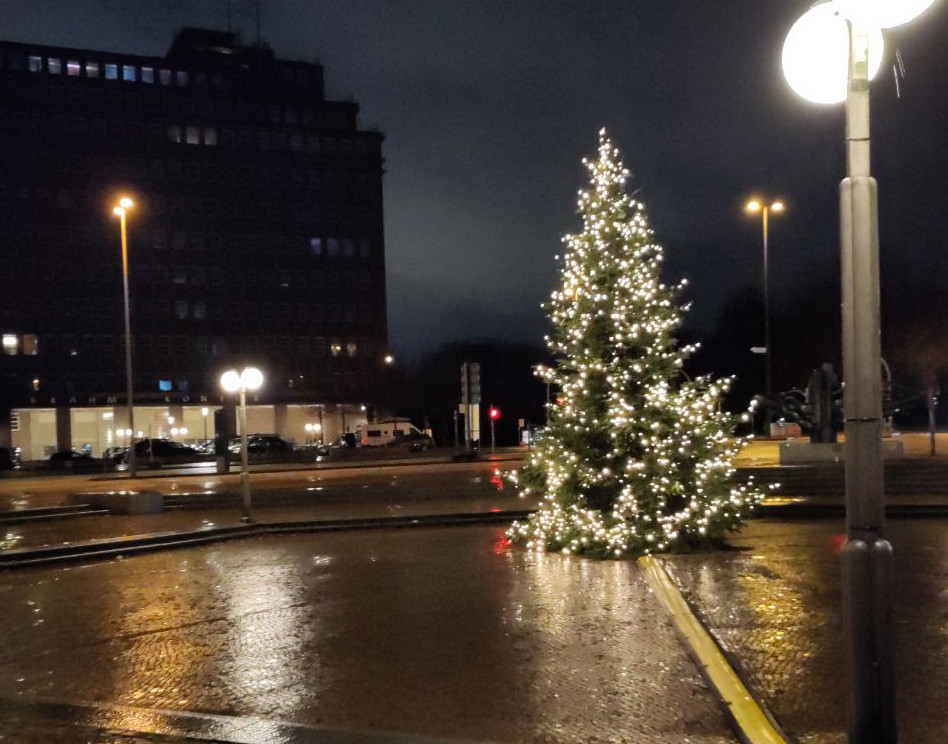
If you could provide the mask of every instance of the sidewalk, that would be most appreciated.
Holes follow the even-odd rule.
[[[815,522],[754,522],[731,541],[739,550],[718,553],[665,556],[662,561],[696,611],[737,666],[746,684],[761,698],[784,729],[801,744],[845,744],[845,684],[842,642],[839,551],[843,540],[842,520]],[[917,744],[940,744],[948,740],[948,719],[944,714],[944,702],[948,697],[948,647],[944,638],[948,615],[945,591],[948,567],[943,555],[948,529],[943,521],[893,521],[887,525],[887,535],[894,544],[896,564],[894,612],[897,700],[900,740]]]

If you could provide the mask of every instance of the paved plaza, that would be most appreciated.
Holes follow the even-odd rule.
[[[734,741],[722,712],[685,653],[634,562],[599,562],[555,556],[536,556],[510,548],[500,527],[386,531],[255,539],[70,568],[8,572],[3,576],[5,643],[0,653],[0,698],[122,704],[142,708],[257,716],[351,731],[390,731],[472,741],[525,742],[691,742],[703,744]]]

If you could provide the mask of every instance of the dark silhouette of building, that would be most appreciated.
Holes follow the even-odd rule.
[[[234,34],[184,28],[164,58],[0,42],[0,412],[11,410],[13,438],[33,450],[90,444],[96,450],[114,442],[125,401],[124,334],[120,232],[111,208],[126,194],[136,202],[128,214],[136,428],[157,436],[169,409],[194,420],[187,408],[220,404],[219,374],[226,368],[251,363],[265,371],[266,384],[256,400],[271,413],[258,426],[302,439],[301,418],[314,422],[313,405],[326,417],[343,404],[370,403],[377,391],[387,350],[382,191],[381,133],[357,128],[357,103],[325,100],[321,65],[277,59],[269,48],[240,45]],[[90,409],[96,431],[87,428]]]

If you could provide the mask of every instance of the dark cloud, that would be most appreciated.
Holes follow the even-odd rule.
[[[699,324],[712,322],[722,301],[742,286],[761,282],[760,227],[741,214],[742,199],[757,189],[787,198],[790,209],[772,231],[772,286],[778,302],[792,303],[801,289],[837,270],[836,186],[844,170],[842,109],[809,106],[790,94],[779,71],[780,46],[788,27],[808,3],[679,0],[675,2],[495,0],[448,4],[440,0],[271,0],[261,3],[263,35],[281,56],[322,61],[330,95],[360,101],[363,125],[377,125],[386,135],[386,206],[391,334],[395,346],[413,353],[451,338],[494,334],[535,343],[543,330],[537,307],[553,285],[560,235],[576,228],[574,198],[584,176],[579,160],[594,149],[598,127],[607,125],[624,152],[668,258],[669,279],[688,276]],[[874,88],[875,158],[881,186],[884,282],[911,281],[916,274],[946,268],[944,195],[948,184],[944,139],[948,106],[940,93],[947,63],[938,43],[948,29],[948,9],[936,7],[926,19],[889,38],[902,49],[908,72],[898,100],[888,71]],[[226,28],[228,16],[249,42],[256,36],[254,3],[244,1],[50,0],[33,3],[7,3],[4,34],[8,39],[156,54],[164,52],[176,28],[186,25]]]

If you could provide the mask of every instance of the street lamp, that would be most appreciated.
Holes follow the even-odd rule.
[[[120,226],[123,274],[125,339],[125,355],[127,394],[128,428],[134,429],[134,412],[130,312],[128,266],[128,256],[126,218],[127,211],[134,207],[134,203],[129,197],[121,197],[112,212],[120,218]],[[129,477],[133,479],[136,475],[136,462],[135,443],[133,437],[129,442],[127,461],[128,465]]]
[[[757,199],[752,199],[746,204],[745,209],[750,214],[760,213],[762,217],[763,243],[764,309],[765,353],[765,392],[768,399],[772,393],[772,374],[769,301],[769,275],[768,226],[770,213],[782,213],[785,209],[784,202],[776,200],[768,204]]]
[[[819,103],[846,103],[847,176],[840,185],[841,254],[843,330],[846,514],[847,540],[842,552],[843,614],[849,691],[848,728],[850,744],[893,744],[897,741],[892,664],[891,617],[893,550],[884,537],[884,471],[881,456],[882,428],[877,184],[870,174],[869,82],[881,66],[883,44],[882,29],[909,22],[929,7],[934,0],[832,0],[813,6],[789,30],[782,53],[783,67],[790,87],[803,98]]]
[[[241,457],[241,474],[240,479],[243,509],[242,522],[252,522],[247,437],[246,392],[259,389],[263,382],[263,374],[258,368],[248,367],[239,372],[235,370],[229,370],[223,373],[220,379],[221,386],[226,392],[233,393],[239,392],[240,417]]]

